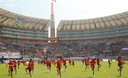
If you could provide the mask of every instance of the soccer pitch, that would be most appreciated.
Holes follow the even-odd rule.
[[[115,62],[112,62],[111,67],[112,68],[108,68],[108,63],[106,62],[101,62],[101,66],[100,71],[97,71],[97,66],[96,64],[95,71],[95,78],[128,78],[128,65],[126,64],[125,64],[123,69],[122,72],[122,76],[119,76],[119,72],[117,70],[118,68],[116,60]],[[86,70],[85,69],[85,65],[82,64],[82,62],[75,62],[75,66],[74,68],[67,63],[67,69],[65,73],[64,71],[64,67],[62,67],[61,74],[62,72],[62,76],[61,78],[93,78],[91,68],[90,68]],[[32,78],[59,78],[61,77],[57,76],[57,73],[56,68],[53,64],[52,66],[52,70],[49,72],[46,67],[47,66],[45,66],[42,64],[35,64],[34,72],[32,74]],[[30,78],[29,74],[26,74],[25,69],[25,68],[21,63],[20,68],[21,69],[17,69],[17,74],[14,73],[16,72],[13,72],[14,76],[13,78]],[[6,64],[0,64],[0,78],[10,78],[12,77],[8,76],[8,72],[6,66]]]

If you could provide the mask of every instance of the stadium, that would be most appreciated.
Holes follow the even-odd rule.
[[[0,27],[1,26],[0,30],[1,34],[0,33],[1,47],[1,52],[9,52],[7,51],[14,52],[20,52],[22,56],[27,57],[28,54],[28,57],[41,57],[44,50],[45,49],[47,48],[48,53],[51,54],[48,56],[52,57],[58,55],[62,55],[65,57],[80,57],[78,56],[86,57],[89,55],[93,56],[94,55],[101,56],[99,55],[106,56],[118,56],[121,52],[121,55],[125,55],[127,58],[127,50],[122,50],[124,49],[122,48],[127,49],[128,45],[127,40],[128,42],[128,33],[127,35],[128,29],[128,12],[124,12],[119,14],[103,17],[91,19],[73,20],[61,20],[57,28],[57,37],[55,38],[54,32],[52,35],[53,38],[49,38],[48,35],[48,28],[50,25],[50,19],[41,19],[29,17],[18,14],[13,13],[3,9],[0,9],[1,21]],[[55,48],[56,46],[60,48]],[[51,43],[48,42],[51,41]],[[15,19],[17,18],[18,20]],[[50,46],[49,48],[47,47]]]
[[[80,61],[88,57],[95,58],[99,58],[103,60],[110,58],[114,60],[117,60],[118,56],[122,56],[124,60],[128,60],[128,11],[112,15],[102,17],[86,19],[76,20],[61,20],[58,25],[56,30],[55,25],[53,9],[54,8],[52,5],[51,12],[51,19],[41,19],[22,15],[11,12],[2,8],[0,8],[0,57],[1,63],[7,63],[10,58],[23,61],[24,60],[28,60],[31,58],[35,61],[47,59],[52,59],[57,60],[58,58],[62,59],[64,58],[68,59],[72,59],[76,61]],[[123,78],[128,78],[126,77],[120,77]],[[90,78],[92,77],[88,77],[86,78]],[[52,4],[53,6],[53,1]],[[50,31],[49,29],[50,26]],[[50,38],[49,36],[50,33]],[[80,77],[75,77],[78,78]]]

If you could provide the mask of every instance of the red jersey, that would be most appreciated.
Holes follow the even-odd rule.
[[[86,61],[87,64],[89,64],[90,60],[90,58],[87,58]]]
[[[16,66],[16,60],[14,60],[13,63],[14,66]]]
[[[121,57],[118,58],[118,63],[119,65],[123,64],[123,61]]]
[[[57,68],[61,68],[61,61],[59,59],[56,63]]]
[[[34,65],[34,61],[32,61],[33,67]]]
[[[13,69],[14,66],[13,61],[11,61],[6,65],[9,65],[9,69]]]
[[[51,61],[49,59],[47,62],[47,66],[51,66]]]
[[[93,59],[90,61],[91,67],[95,67],[96,62],[95,59]]]
[[[28,68],[33,68],[33,61],[29,61],[28,66]]]

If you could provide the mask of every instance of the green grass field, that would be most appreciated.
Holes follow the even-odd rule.
[[[126,64],[125,64],[122,72],[122,76],[119,76],[119,72],[116,70],[118,69],[117,62],[112,62],[111,68],[108,68],[108,63],[106,62],[101,62],[101,66],[102,64],[100,71],[97,71],[95,68],[95,78],[128,78],[128,65]],[[69,65],[66,72],[64,72],[64,66],[61,71],[62,73],[62,78],[93,78],[92,76],[92,72],[90,68],[85,71],[83,64],[80,62],[75,62],[75,66],[73,69],[72,65],[70,68]],[[53,64],[52,69],[49,73],[48,71],[46,67],[46,66],[39,64],[35,64],[35,68],[33,73],[32,75],[33,77],[31,78],[59,78],[59,76],[57,76],[56,71],[56,69],[54,65]],[[19,68],[16,75],[15,73],[13,78],[30,78],[29,74],[26,74],[25,69],[24,71],[24,67],[21,63],[20,68],[20,70]],[[5,64],[0,64],[0,78],[10,78],[12,77],[8,76],[8,72]],[[96,67],[97,69],[97,66]]]

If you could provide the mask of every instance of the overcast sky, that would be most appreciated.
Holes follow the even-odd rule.
[[[61,20],[71,20],[84,19],[100,17],[105,16],[111,15],[123,12],[128,11],[128,0],[56,0],[55,5],[55,10],[54,8],[55,14],[55,18],[56,24],[57,26],[60,21]],[[3,8],[10,11],[27,16],[29,16],[33,17],[40,18],[50,19],[51,11],[51,0],[0,0],[0,8]]]

